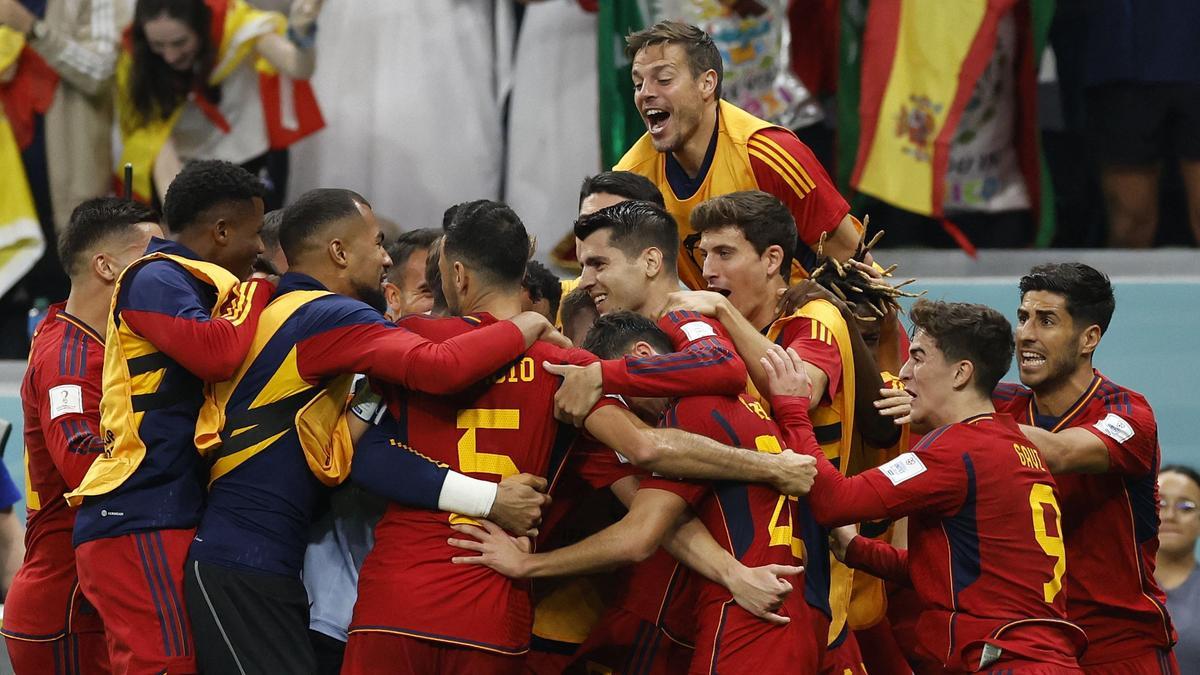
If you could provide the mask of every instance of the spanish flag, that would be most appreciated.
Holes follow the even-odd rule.
[[[58,76],[33,50],[26,49],[23,36],[0,25],[0,74],[16,66],[12,80],[0,85],[0,294],[5,293],[22,278],[41,257],[46,247],[21,155],[21,149],[32,141],[34,115],[45,112],[52,101]]]
[[[204,0],[211,12],[210,40],[219,46],[216,61],[208,80],[210,86],[218,86],[248,58],[255,58],[267,133],[272,149],[282,149],[322,128],[325,124],[308,81],[294,81],[277,72],[266,59],[255,56],[254,49],[257,38],[270,33],[284,34],[288,25],[282,14],[255,9],[242,0]],[[139,119],[130,94],[130,77],[132,65],[132,34],[127,30],[116,70],[116,106],[121,136],[120,160],[114,168],[114,183],[122,189],[122,176],[115,172],[127,163],[134,165],[132,193],[136,199],[149,202],[153,196],[152,176],[154,163],[182,112],[182,105],[163,119],[146,122]],[[227,131],[229,127],[217,105],[208,100],[203,91],[195,91],[193,100],[216,127]]]
[[[1016,12],[1021,35],[1018,77],[1018,151],[1020,167],[1036,211],[1042,214],[1038,245],[1048,245],[1054,225],[1048,178],[1042,167],[1040,142],[1036,119],[1036,70],[1053,12],[1053,0],[874,0],[869,6],[861,40],[861,64],[852,60],[852,51],[844,46],[839,103],[845,114],[857,113],[858,124],[850,125],[839,139],[839,159],[854,159],[849,181],[852,188],[911,212],[942,219],[953,237],[958,229],[944,219],[943,207],[951,142],[963,112],[995,48],[999,20],[1009,12]],[[843,43],[856,37],[849,17],[843,16]],[[861,73],[857,86],[846,87],[847,80]],[[970,251],[966,238],[956,237]]]

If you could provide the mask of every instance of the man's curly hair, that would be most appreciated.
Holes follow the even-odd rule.
[[[187,163],[169,186],[163,204],[163,214],[166,226],[173,233],[179,233],[196,224],[203,213],[214,206],[230,202],[250,201],[256,197],[262,199],[266,194],[264,185],[258,178],[236,164],[219,160],[196,160]]]

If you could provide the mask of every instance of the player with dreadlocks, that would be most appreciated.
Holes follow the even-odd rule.
[[[701,236],[693,251],[709,291],[676,293],[673,306],[716,317],[725,326],[742,356],[758,391],[767,391],[762,361],[773,342],[794,349],[803,358],[812,389],[809,406],[817,438],[825,453],[842,472],[851,475],[881,463],[902,450],[905,432],[873,405],[887,387],[880,369],[899,372],[901,331],[898,324],[896,298],[909,293],[885,282],[893,270],[877,271],[861,262],[878,239],[859,243],[856,255],[844,264],[830,258],[820,259],[811,279],[788,291],[788,276],[796,240],[791,214],[777,199],[758,190],[726,194],[699,205],[692,213],[692,228]],[[819,608],[831,621],[824,629],[831,648],[822,671],[862,673],[862,659],[850,629],[864,629],[879,623],[884,613],[881,582],[864,575],[856,582],[851,571],[828,558],[825,531],[810,519],[805,528],[808,598],[829,599]],[[879,536],[890,531],[890,522],[864,524],[868,535]],[[796,309],[781,316],[781,304],[796,304]],[[853,587],[862,599],[850,606]]]

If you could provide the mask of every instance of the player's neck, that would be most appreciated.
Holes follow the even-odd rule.
[[[1068,376],[1045,382],[1040,386],[1033,388],[1038,412],[1047,415],[1057,417],[1066,413],[1085,393],[1093,380],[1094,374],[1091,362],[1087,361],[1082,363]]]
[[[1161,548],[1158,552],[1155,573],[1155,577],[1160,586],[1168,590],[1173,589],[1185,582],[1196,566],[1195,550],[1191,548],[1178,552],[1169,552]]]
[[[990,397],[977,395],[973,392],[964,391],[960,395],[953,397],[944,405],[942,418],[944,424],[961,422],[980,415],[994,413],[995,409]]]
[[[472,301],[463,305],[462,314],[471,314],[486,313],[501,321],[509,319],[522,312],[522,302],[519,292],[487,291]]]
[[[747,308],[743,315],[757,330],[762,331],[772,324],[778,316],[778,294],[780,290],[788,288],[781,277],[775,276],[767,285],[766,289],[761,293],[757,304]]]
[[[81,321],[102,337],[106,334],[107,313],[109,309],[112,295],[113,287],[91,280],[72,281],[71,289],[64,307],[64,311]]]
[[[702,165],[717,125],[718,105],[717,100],[706,105],[699,124],[690,138],[684,143],[683,147],[672,153],[675,159],[690,178],[696,178]]]
[[[187,248],[206,262],[212,262],[214,252],[211,243],[211,238],[206,237],[207,232],[198,227],[172,236],[171,238],[174,242]]]

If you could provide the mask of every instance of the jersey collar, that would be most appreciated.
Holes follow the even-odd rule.
[[[1032,393],[1029,399],[1027,412],[1030,423],[1053,432],[1056,432],[1068,426],[1072,419],[1078,415],[1087,405],[1088,401],[1092,398],[1103,381],[1103,377],[1093,369],[1093,379],[1076,402],[1071,405],[1065,414],[1057,418],[1052,416],[1039,414],[1036,402],[1036,394]]]

